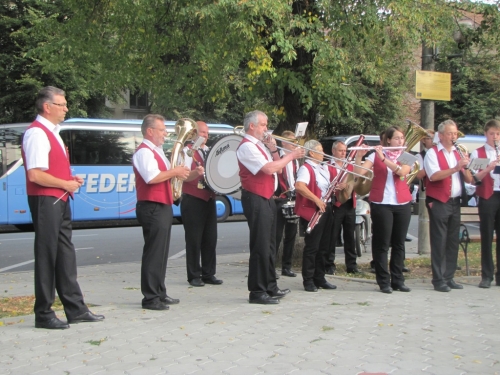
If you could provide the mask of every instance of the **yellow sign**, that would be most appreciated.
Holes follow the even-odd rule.
[[[417,99],[439,100],[446,101],[451,101],[451,74],[431,71],[416,71],[416,90],[415,95]]]

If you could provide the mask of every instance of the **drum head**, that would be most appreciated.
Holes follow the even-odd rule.
[[[232,194],[240,189],[241,183],[239,173],[239,168],[236,153],[238,147],[242,140],[242,137],[238,135],[229,135],[218,140],[212,147],[207,156],[205,166],[205,180],[208,186],[215,192],[219,194],[226,195]]]

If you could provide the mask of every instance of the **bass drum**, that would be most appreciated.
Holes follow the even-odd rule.
[[[205,181],[209,188],[219,195],[229,195],[239,191],[241,184],[239,173],[239,168],[236,153],[237,149],[243,138],[238,135],[229,135],[222,138],[215,143],[210,150],[206,158],[205,167]]]

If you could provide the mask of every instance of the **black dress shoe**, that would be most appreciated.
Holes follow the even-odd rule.
[[[161,298],[160,301],[165,304],[170,305],[177,304],[181,301],[178,299],[177,299],[170,297],[168,295],[164,298]]]
[[[304,287],[305,291],[310,292],[317,292],[318,290],[318,288],[314,285],[313,285],[307,284],[309,285],[304,285]]]
[[[88,311],[74,318],[68,318],[68,323],[71,324],[87,322],[100,322],[102,321],[106,318],[102,315],[93,314],[92,312]]]
[[[404,266],[403,265],[402,272],[407,272],[405,273],[410,272],[409,268],[408,268]]]
[[[381,287],[380,290],[382,293],[388,294],[390,294],[394,291],[393,290],[391,287],[387,286],[385,287]]]
[[[316,285],[317,288],[327,289],[332,290],[337,289],[337,286],[334,285],[326,281],[324,283],[320,285]]]
[[[282,298],[287,295],[287,294],[291,292],[289,288],[281,290],[279,289],[278,289],[275,291],[266,293],[271,297],[278,298]]]
[[[479,284],[479,288],[490,288],[491,284],[491,280],[489,279],[483,278]]]
[[[451,290],[451,289],[448,285],[444,284],[439,284],[441,285],[436,285],[434,286],[434,290],[441,292],[450,292]]]
[[[352,274],[360,274],[362,273],[356,266],[355,268],[349,269],[346,270],[347,273]]]
[[[190,279],[189,283],[191,286],[198,287],[202,287],[206,284],[200,279],[202,278],[196,278],[191,280]]]
[[[281,275],[289,277],[295,277],[297,276],[296,273],[289,269],[284,268],[281,273]]]
[[[48,320],[42,321],[35,321],[35,328],[52,329],[66,329],[70,328],[69,324],[66,323],[62,321],[55,317]]]
[[[266,293],[264,293],[256,297],[249,297],[249,303],[254,304],[279,304],[279,300],[280,299],[271,297]]]
[[[399,285],[392,285],[392,289],[396,291],[406,292],[410,292],[411,290],[410,288],[403,284]]]
[[[147,304],[142,304],[142,308],[145,309],[159,311],[169,310],[169,306],[164,302],[159,301],[159,302]]]
[[[206,284],[219,285],[223,283],[223,280],[219,279],[218,279],[214,276],[209,276],[211,277],[202,278],[202,281]]]
[[[459,284],[457,284],[453,279],[449,281],[448,280],[447,285],[452,289],[463,289],[463,285]]]

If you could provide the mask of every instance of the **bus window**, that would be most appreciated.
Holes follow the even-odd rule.
[[[131,165],[133,153],[137,147],[142,141],[142,136],[140,132],[134,131],[107,131],[85,130],[73,129],[73,130],[61,132],[61,135],[70,152],[71,165]]]
[[[8,172],[10,168],[14,166],[18,160],[22,158],[21,149],[23,137],[25,131],[28,127],[19,127],[7,127],[2,130],[3,136],[2,135],[3,140],[2,141],[5,146],[5,155],[3,155],[5,166],[6,164],[6,169],[4,173]]]

